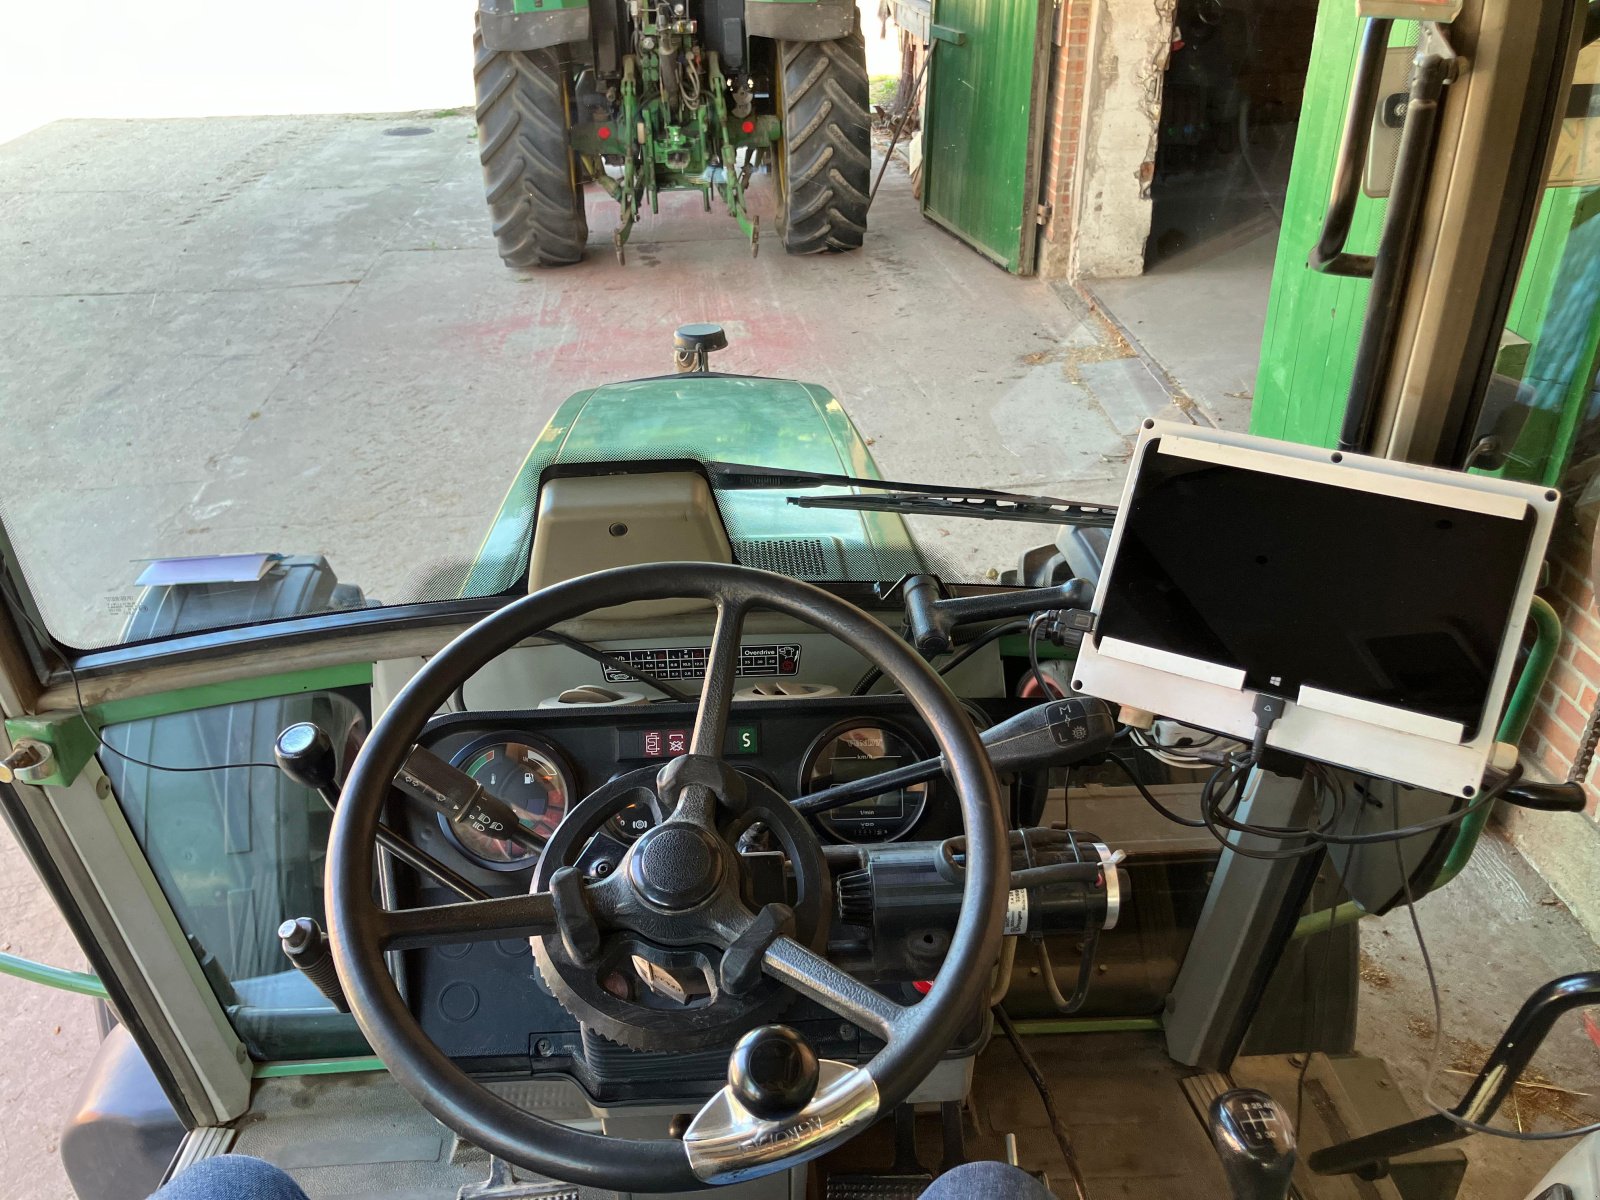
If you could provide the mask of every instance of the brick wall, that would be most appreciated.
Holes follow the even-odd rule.
[[[1540,594],[1553,605],[1562,623],[1562,640],[1556,661],[1522,742],[1524,763],[1553,780],[1568,777],[1589,715],[1600,695],[1600,626],[1589,576],[1595,513],[1592,508],[1575,518],[1564,511],[1558,518],[1549,558],[1550,576]],[[1584,781],[1589,793],[1589,813],[1595,816],[1600,795],[1592,768]]]
[[[1051,210],[1044,231],[1044,258],[1060,257],[1063,264],[1071,236],[1074,208],[1073,193],[1084,113],[1084,93],[1089,71],[1094,0],[1061,0],[1053,33],[1054,47],[1048,93],[1043,195]]]

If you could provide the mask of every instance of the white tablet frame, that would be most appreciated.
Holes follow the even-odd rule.
[[[1559,492],[1538,486],[1177,423],[1147,421],[1140,432],[1094,600],[1094,613],[1101,612],[1114,574],[1125,518],[1147,453],[1169,453],[1483,513],[1521,517],[1526,507],[1536,518],[1476,737],[1460,742],[1461,726],[1441,718],[1305,687],[1268,733],[1267,745],[1285,752],[1453,795],[1475,796],[1494,748],[1498,725],[1559,502]],[[1255,692],[1245,690],[1243,670],[1089,633],[1084,639],[1073,675],[1076,689],[1108,701],[1249,741],[1256,731]]]

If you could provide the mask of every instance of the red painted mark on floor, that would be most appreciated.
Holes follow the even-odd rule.
[[[1593,1009],[1584,1011],[1583,1018],[1583,1027],[1590,1039],[1596,1046],[1600,1048],[1600,1021],[1596,1017]]]
[[[505,349],[508,341],[514,336],[536,327],[542,323],[542,313],[528,313],[509,316],[495,320],[452,326],[450,332],[451,337],[464,336],[476,343],[480,351],[494,350],[500,351]]]

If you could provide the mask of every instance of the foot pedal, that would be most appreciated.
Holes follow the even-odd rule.
[[[858,1174],[830,1175],[826,1189],[826,1200],[917,1200],[932,1182],[931,1174],[924,1172],[904,1175],[893,1173],[874,1175]]]
[[[829,1173],[825,1192],[826,1200],[917,1200],[933,1180],[933,1174],[918,1161],[916,1148],[915,1109],[903,1103],[895,1109],[895,1160],[889,1171],[878,1173]]]
[[[498,1157],[491,1156],[489,1177],[485,1180],[464,1185],[458,1190],[457,1200],[581,1200],[577,1186],[546,1180],[521,1181],[515,1178],[509,1165]]]

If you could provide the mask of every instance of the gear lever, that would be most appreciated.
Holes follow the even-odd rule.
[[[337,780],[337,756],[331,738],[323,729],[311,722],[300,722],[281,731],[274,748],[275,760],[280,770],[294,782],[317,792],[332,811],[336,809],[340,799],[340,790]],[[430,856],[381,821],[377,829],[376,840],[394,855],[468,900],[483,900],[489,897],[481,888]]]
[[[1225,1170],[1234,1200],[1286,1200],[1296,1159],[1295,1138],[1287,1112],[1267,1094],[1255,1089],[1233,1089],[1217,1097],[1210,1105],[1208,1129]]]

